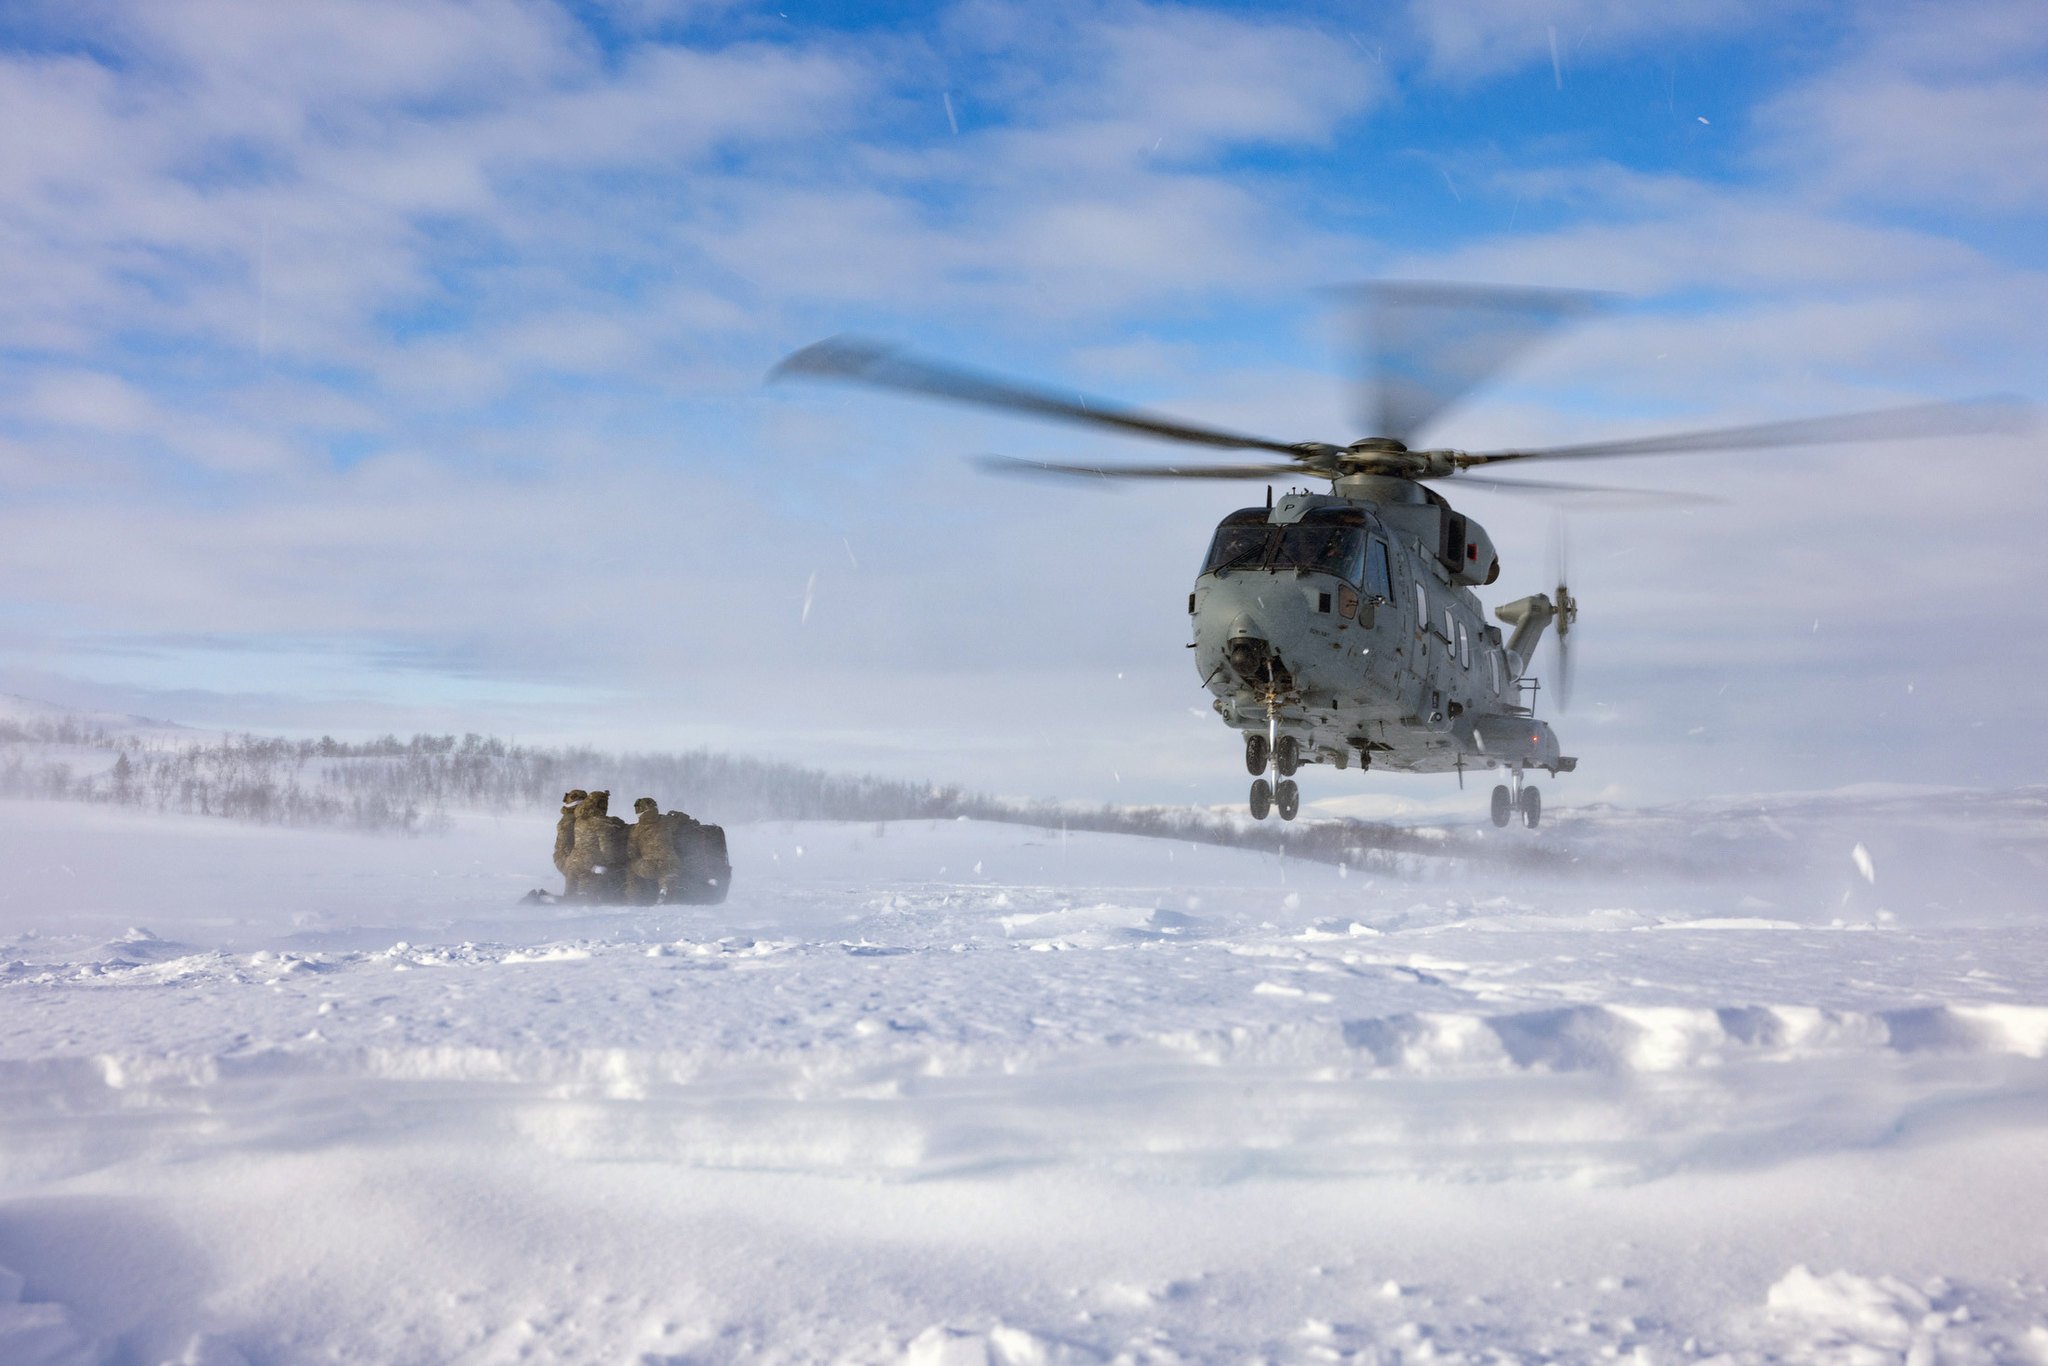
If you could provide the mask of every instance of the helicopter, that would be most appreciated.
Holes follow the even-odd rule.
[[[1497,772],[1489,809],[1494,826],[1541,824],[1543,797],[1531,774],[1567,775],[1579,764],[1535,709],[1543,682],[1532,670],[1545,632],[1555,635],[1559,711],[1568,705],[1578,600],[1569,589],[1559,540],[1555,585],[1497,606],[1489,624],[1474,590],[1498,582],[1502,563],[1483,525],[1455,509],[1431,483],[1550,497],[1642,491],[1495,477],[1490,467],[1515,462],[1753,449],[2018,430],[2027,416],[2014,400],[1991,398],[1558,446],[1471,451],[1418,444],[1419,437],[1475,388],[1560,324],[1610,305],[1612,296],[1576,291],[1421,282],[1380,282],[1355,289],[1364,354],[1355,410],[1367,436],[1342,445],[1251,436],[972,371],[859,338],[833,337],[788,355],[768,377],[843,381],[1219,451],[1262,452],[1261,463],[1075,464],[982,457],[989,469],[1076,479],[1328,480],[1328,492],[1299,489],[1229,513],[1216,527],[1187,601],[1196,669],[1221,721],[1242,734],[1252,817],[1294,820],[1301,806],[1296,774],[1305,765],[1415,773]]]

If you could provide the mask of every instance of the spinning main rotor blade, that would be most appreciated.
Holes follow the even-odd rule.
[[[975,461],[986,470],[1013,475],[1111,479],[1191,479],[1216,480],[1301,476],[1305,470],[1298,464],[1211,466],[1131,465],[1094,466],[1035,461],[999,456],[982,456]]]
[[[770,371],[770,381],[786,378],[837,379],[980,406],[1131,432],[1222,449],[1264,450],[1291,456],[1295,448],[1279,442],[1203,426],[1077,396],[1072,398],[1007,380],[915,358],[887,346],[857,338],[841,337],[822,341],[792,354]]]
[[[1591,292],[1422,282],[1384,282],[1356,287],[1362,334],[1362,377],[1358,385],[1356,407],[1361,432],[1414,445],[1414,438],[1474,389],[1557,326],[1611,303],[1611,296]]]
[[[1583,483],[1494,478],[1461,474],[1447,477],[1456,487],[1502,492],[1523,492],[1539,494],[1587,495],[1597,497],[1617,497],[1649,503],[1688,504],[1718,504],[1725,500],[1710,495]]]
[[[1866,412],[1553,447],[1464,454],[1455,457],[1460,468],[1515,460],[1614,457],[1644,454],[1683,453],[1869,441],[2022,432],[2031,425],[2031,411],[2018,399],[1999,396],[1968,401],[1922,404]]]
[[[1021,476],[1097,479],[1175,479],[1224,480],[1314,476],[1317,472],[1300,464],[1205,466],[1156,465],[1081,465],[988,455],[975,458],[978,465],[991,472]],[[1708,495],[1572,482],[1503,479],[1461,474],[1443,477],[1459,487],[1498,492],[1546,495],[1581,495],[1599,498],[1612,497],[1649,503],[1709,504],[1723,501]]]

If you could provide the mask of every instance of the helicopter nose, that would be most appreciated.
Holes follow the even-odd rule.
[[[1222,660],[1233,673],[1246,682],[1254,682],[1264,678],[1275,659],[1275,652],[1266,627],[1252,611],[1244,610],[1234,614],[1223,637]]]
[[[1241,618],[1232,626],[1225,648],[1225,658],[1231,669],[1241,677],[1248,679],[1256,677],[1261,673],[1271,650],[1270,643],[1246,620]]]
[[[1291,674],[1286,643],[1306,632],[1308,624],[1303,596],[1292,583],[1277,585],[1264,575],[1250,575],[1209,583],[1201,596],[1195,624],[1199,654],[1196,662],[1205,684],[1233,691],[1248,689],[1263,691]]]

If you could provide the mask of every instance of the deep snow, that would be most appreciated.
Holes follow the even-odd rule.
[[[1192,844],[962,822],[734,827],[736,892],[725,907],[605,911],[514,903],[549,877],[547,817],[463,818],[451,834],[414,840],[266,829],[57,803],[0,805],[0,1267],[0,1361],[1277,1360],[2048,1360],[2048,933],[2036,915],[2045,831],[2038,800],[1890,793],[1847,805],[1760,801],[1653,814],[1585,813],[1531,837],[1582,854],[1587,875],[1534,881],[1498,868],[1420,862],[1395,877]]]

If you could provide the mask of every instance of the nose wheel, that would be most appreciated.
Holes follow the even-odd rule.
[[[1298,737],[1278,734],[1277,717],[1269,704],[1267,733],[1247,732],[1245,736],[1245,758],[1247,769],[1256,779],[1250,788],[1249,807],[1254,820],[1264,820],[1277,807],[1282,820],[1291,821],[1298,815],[1300,800],[1298,787],[1291,777],[1300,767],[1300,747]],[[1269,766],[1278,773],[1277,783],[1267,777]]]
[[[1276,786],[1275,803],[1279,814],[1284,821],[1293,821],[1298,814],[1300,802],[1298,785],[1291,779],[1284,779]]]

